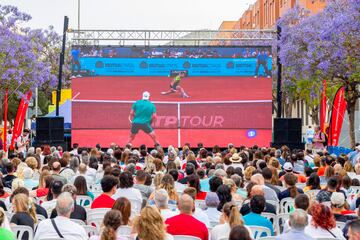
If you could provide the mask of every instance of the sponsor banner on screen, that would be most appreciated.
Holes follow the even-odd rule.
[[[156,48],[148,50],[140,48],[118,47],[104,47],[99,50],[89,50],[88,46],[73,47],[72,54],[72,71],[74,76],[165,76],[169,76],[174,71],[186,71],[189,76],[270,76],[272,68],[272,57],[269,48],[229,48],[225,47],[221,48],[204,48],[200,47],[196,48]]]

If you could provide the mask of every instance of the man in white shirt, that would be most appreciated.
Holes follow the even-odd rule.
[[[70,152],[71,155],[75,156],[79,156],[78,150],[79,144],[78,143],[74,143],[73,146],[73,150],[71,151]]]
[[[28,129],[24,129],[23,133],[16,139],[16,143],[18,150],[18,152],[20,152],[24,154],[24,158],[25,156],[26,150],[29,145],[30,141],[29,140],[29,131]]]
[[[83,227],[76,223],[70,220],[70,215],[73,210],[74,206],[74,201],[70,193],[64,192],[57,198],[56,208],[58,216],[53,219],[47,219],[40,222],[37,228],[35,233],[34,240],[37,240],[53,238],[63,238],[69,240],[87,240],[88,238],[87,234]]]
[[[154,201],[157,208],[159,209],[164,221],[169,218],[179,214],[180,213],[176,211],[172,211],[168,206],[169,197],[167,191],[164,189],[158,189],[160,190],[156,190],[154,196]]]
[[[130,201],[132,205],[132,209],[138,213],[140,213],[141,208],[142,204],[142,197],[141,192],[133,187],[134,183],[134,181],[131,173],[127,172],[122,172],[119,177],[119,182],[120,188],[117,189],[115,193],[112,197],[115,201],[116,200],[121,197],[125,197],[126,198]]]

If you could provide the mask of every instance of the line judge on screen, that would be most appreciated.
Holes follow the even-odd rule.
[[[151,137],[155,144],[160,144],[156,139],[156,135],[154,130],[151,125],[156,119],[156,108],[153,103],[149,101],[150,96],[149,92],[145,91],[142,95],[142,99],[135,102],[132,106],[129,117],[129,121],[131,122],[131,131],[128,143],[131,144],[139,130],[143,131]]]

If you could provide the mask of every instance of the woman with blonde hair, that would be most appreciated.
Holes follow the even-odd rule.
[[[100,235],[95,235],[91,236],[89,240],[123,240],[128,239],[120,236],[118,236],[117,231],[122,224],[121,219],[122,219],[121,214],[121,212],[117,210],[109,210],[105,215],[103,221]]]
[[[211,231],[211,240],[216,240],[226,238],[229,236],[231,229],[235,227],[236,226],[244,226],[244,222],[240,213],[235,203],[233,202],[228,202],[223,206],[221,215],[219,225],[215,226]],[[251,231],[250,229],[246,227],[251,235]]]
[[[153,186],[154,184],[155,189],[159,189],[159,187],[162,181],[162,179],[164,176],[164,174],[160,172],[158,173],[154,176],[153,182]]]
[[[178,194],[175,188],[175,185],[173,177],[169,174],[166,174],[162,177],[161,182],[156,189],[165,189],[167,192],[169,196],[169,202],[172,204],[176,204],[176,203],[178,200]],[[150,200],[154,198],[155,191],[150,196],[149,198]],[[154,180],[155,182],[155,179]]]
[[[282,186],[282,184],[280,180],[279,179],[278,170],[274,167],[270,166],[269,169],[270,169],[272,173],[272,177],[270,181],[271,184],[277,186]]]
[[[12,198],[12,206],[15,213],[12,217],[10,221],[11,226],[12,225],[23,225],[28,226],[34,229],[34,225],[38,222],[37,221],[36,209],[34,204],[29,197],[24,194],[21,193],[16,195]],[[30,237],[25,233],[21,239],[26,240]]]
[[[149,206],[147,206],[141,210],[141,214],[136,219],[135,217],[134,225],[134,229],[137,233],[137,238],[135,239],[142,240],[172,240],[173,238],[172,236],[166,233],[166,226],[160,213],[156,208]]]
[[[244,176],[246,181],[250,181],[250,179],[252,175],[252,174],[256,169],[256,168],[252,166],[248,166],[244,171]]]
[[[244,198],[236,192],[238,188],[235,183],[232,179],[224,179],[223,181],[223,185],[224,184],[230,187],[231,191],[232,199],[234,201],[238,201],[243,202],[244,200]]]

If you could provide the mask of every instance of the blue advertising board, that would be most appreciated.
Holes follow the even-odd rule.
[[[100,76],[168,76],[172,70],[186,70],[189,76],[253,76],[258,75],[260,76],[271,75],[271,69],[272,61],[271,57],[266,57],[259,65],[257,75],[256,73],[258,58],[121,58],[87,57],[79,57],[81,71],[87,70],[91,75]]]

